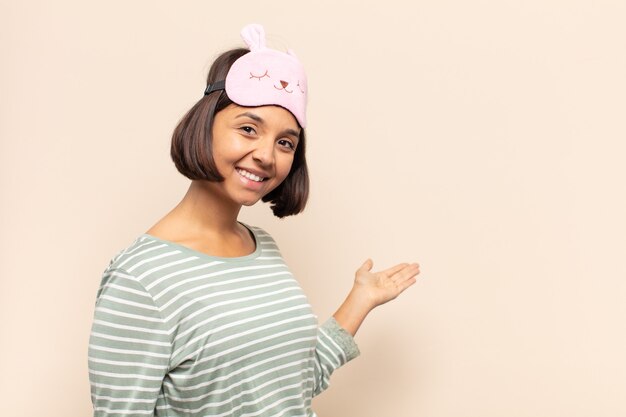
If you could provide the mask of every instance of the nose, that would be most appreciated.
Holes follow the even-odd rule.
[[[286,81],[280,80],[280,82],[283,88],[287,87],[289,83]]]
[[[266,169],[270,167],[274,164],[274,143],[270,136],[260,139],[256,141],[256,145],[252,153],[252,157],[258,164],[262,166]]]

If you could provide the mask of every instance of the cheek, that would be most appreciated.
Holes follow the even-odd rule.
[[[281,176],[284,180],[288,175],[290,171],[293,164],[294,160],[293,156],[287,156],[286,154],[285,158],[283,158],[279,161],[277,161],[277,166],[281,174]]]
[[[236,138],[231,137],[227,137],[213,142],[213,154],[215,158],[228,161],[238,159],[243,152],[245,152],[244,146],[242,142]]]

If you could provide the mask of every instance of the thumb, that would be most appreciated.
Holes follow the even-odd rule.
[[[371,270],[371,269],[373,266],[373,262],[371,258],[368,258],[362,265],[359,269],[367,271]]]

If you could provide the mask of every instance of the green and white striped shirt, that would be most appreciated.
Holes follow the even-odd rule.
[[[354,339],[332,317],[320,326],[301,288],[284,261],[273,238],[261,228],[244,224],[254,235],[257,249],[252,254],[234,258],[209,256],[181,245],[143,234],[113,258],[104,272],[98,293],[89,347],[89,369],[94,416],[166,416],[170,417],[247,416],[316,416],[311,407],[311,399],[328,387],[330,374],[360,353]]]

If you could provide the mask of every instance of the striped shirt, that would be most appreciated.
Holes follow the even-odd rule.
[[[98,292],[89,346],[89,372],[94,416],[166,416],[170,417],[247,416],[316,416],[311,407],[311,399],[328,387],[330,374],[360,353],[354,339],[332,317],[320,326],[301,288],[284,261],[274,239],[261,228],[244,224],[254,235],[256,246],[254,253],[239,257],[214,257],[181,245],[144,234],[113,257],[104,272]]]

